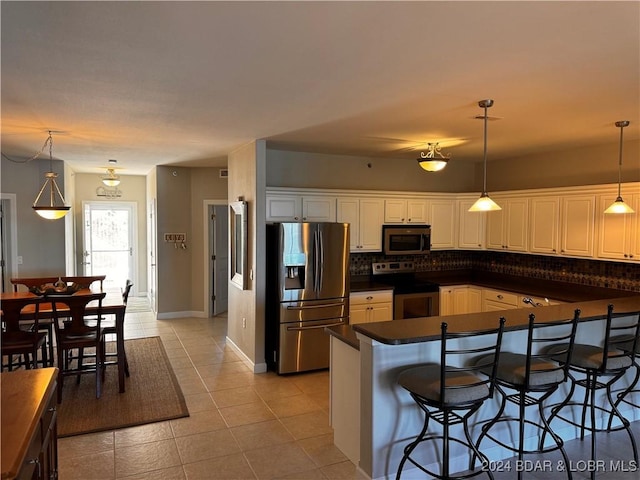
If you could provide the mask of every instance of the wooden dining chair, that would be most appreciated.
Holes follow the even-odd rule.
[[[91,373],[95,373],[96,385],[96,398],[100,398],[101,394],[102,372],[104,357],[102,348],[103,344],[103,332],[101,324],[102,314],[102,302],[107,293],[101,293],[74,295],[53,295],[46,297],[52,304],[56,337],[58,376],[58,403],[61,403],[64,377]],[[95,363],[87,364],[81,358],[70,362],[70,352],[76,349],[83,351],[86,347],[95,349]],[[94,301],[98,301],[97,314],[91,325],[85,321],[85,313],[87,305]],[[72,321],[63,321],[63,317],[70,317]]]
[[[11,372],[15,366],[23,365],[26,369],[37,368],[38,360],[38,350],[41,350],[42,366],[49,366],[48,351],[46,347],[47,333],[40,330],[40,306],[44,297],[7,298],[2,301],[2,320],[3,328],[1,336],[1,344],[2,356],[8,356],[7,368]],[[23,312],[28,306],[33,306],[33,312],[29,312],[31,327],[26,330],[21,327],[21,317]],[[16,363],[12,360],[17,354],[23,360]]]
[[[62,276],[61,279],[68,283],[73,283],[77,284],[81,288],[91,288],[95,282],[99,282],[99,288],[101,292],[103,289],[104,280],[106,279],[106,275],[95,275],[93,276]]]

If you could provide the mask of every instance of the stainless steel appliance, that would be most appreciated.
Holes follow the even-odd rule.
[[[439,315],[439,285],[424,278],[424,274],[417,273],[414,262],[383,262],[372,264],[372,274],[376,282],[392,286],[394,290],[394,320],[412,318],[435,316]]]
[[[389,255],[426,254],[430,253],[431,239],[431,230],[429,225],[383,225],[383,254]]]
[[[265,349],[267,365],[280,374],[329,368],[329,335],[324,332],[325,327],[348,323],[349,305],[349,223],[275,223],[267,225],[267,281]]]

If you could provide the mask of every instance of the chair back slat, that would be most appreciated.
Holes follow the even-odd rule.
[[[630,314],[630,321],[626,316],[614,318],[613,314],[614,308],[613,304],[609,304],[607,310],[605,337],[603,347],[603,354],[601,371],[604,372],[609,369],[608,364],[610,360],[621,357],[629,357],[633,363],[637,354],[638,342],[638,338],[640,331],[640,312]]]

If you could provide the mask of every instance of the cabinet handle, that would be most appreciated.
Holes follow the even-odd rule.
[[[301,218],[305,221],[307,220],[307,217],[305,217]]]
[[[55,406],[53,406],[49,408],[48,411],[51,412],[55,412],[57,409],[57,407]]]
[[[42,478],[41,465],[39,458],[34,458],[36,459],[29,460],[28,463],[31,464],[35,464],[37,467],[37,473],[38,471],[37,477],[38,479]]]
[[[499,294],[497,296],[498,299],[502,300],[504,298],[503,295]]]
[[[556,253],[556,249],[552,249],[552,252]]]
[[[298,220],[300,218],[296,216],[295,215],[294,220]]]
[[[374,298],[371,296],[367,296],[366,298],[367,300],[371,300]]]

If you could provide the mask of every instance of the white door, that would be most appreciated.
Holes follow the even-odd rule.
[[[134,279],[135,236],[136,228],[135,203],[125,202],[83,202],[83,259],[84,275],[107,275],[104,284],[104,289],[113,289],[124,288],[127,278],[133,281],[135,290],[136,277]]]
[[[148,242],[147,246],[149,254],[148,273],[148,299],[153,312],[157,312],[157,297],[156,293],[157,285],[157,268],[156,264],[157,260],[156,256],[157,236],[156,213],[156,199],[154,198],[149,205],[149,222],[147,226],[148,236]]]
[[[227,311],[228,307],[228,239],[229,235],[228,228],[228,205],[213,205],[209,207],[212,214],[210,215],[212,228],[210,237],[213,241],[211,246],[212,252],[211,258],[212,264],[212,293],[211,297],[212,301],[211,311],[214,316]]]

